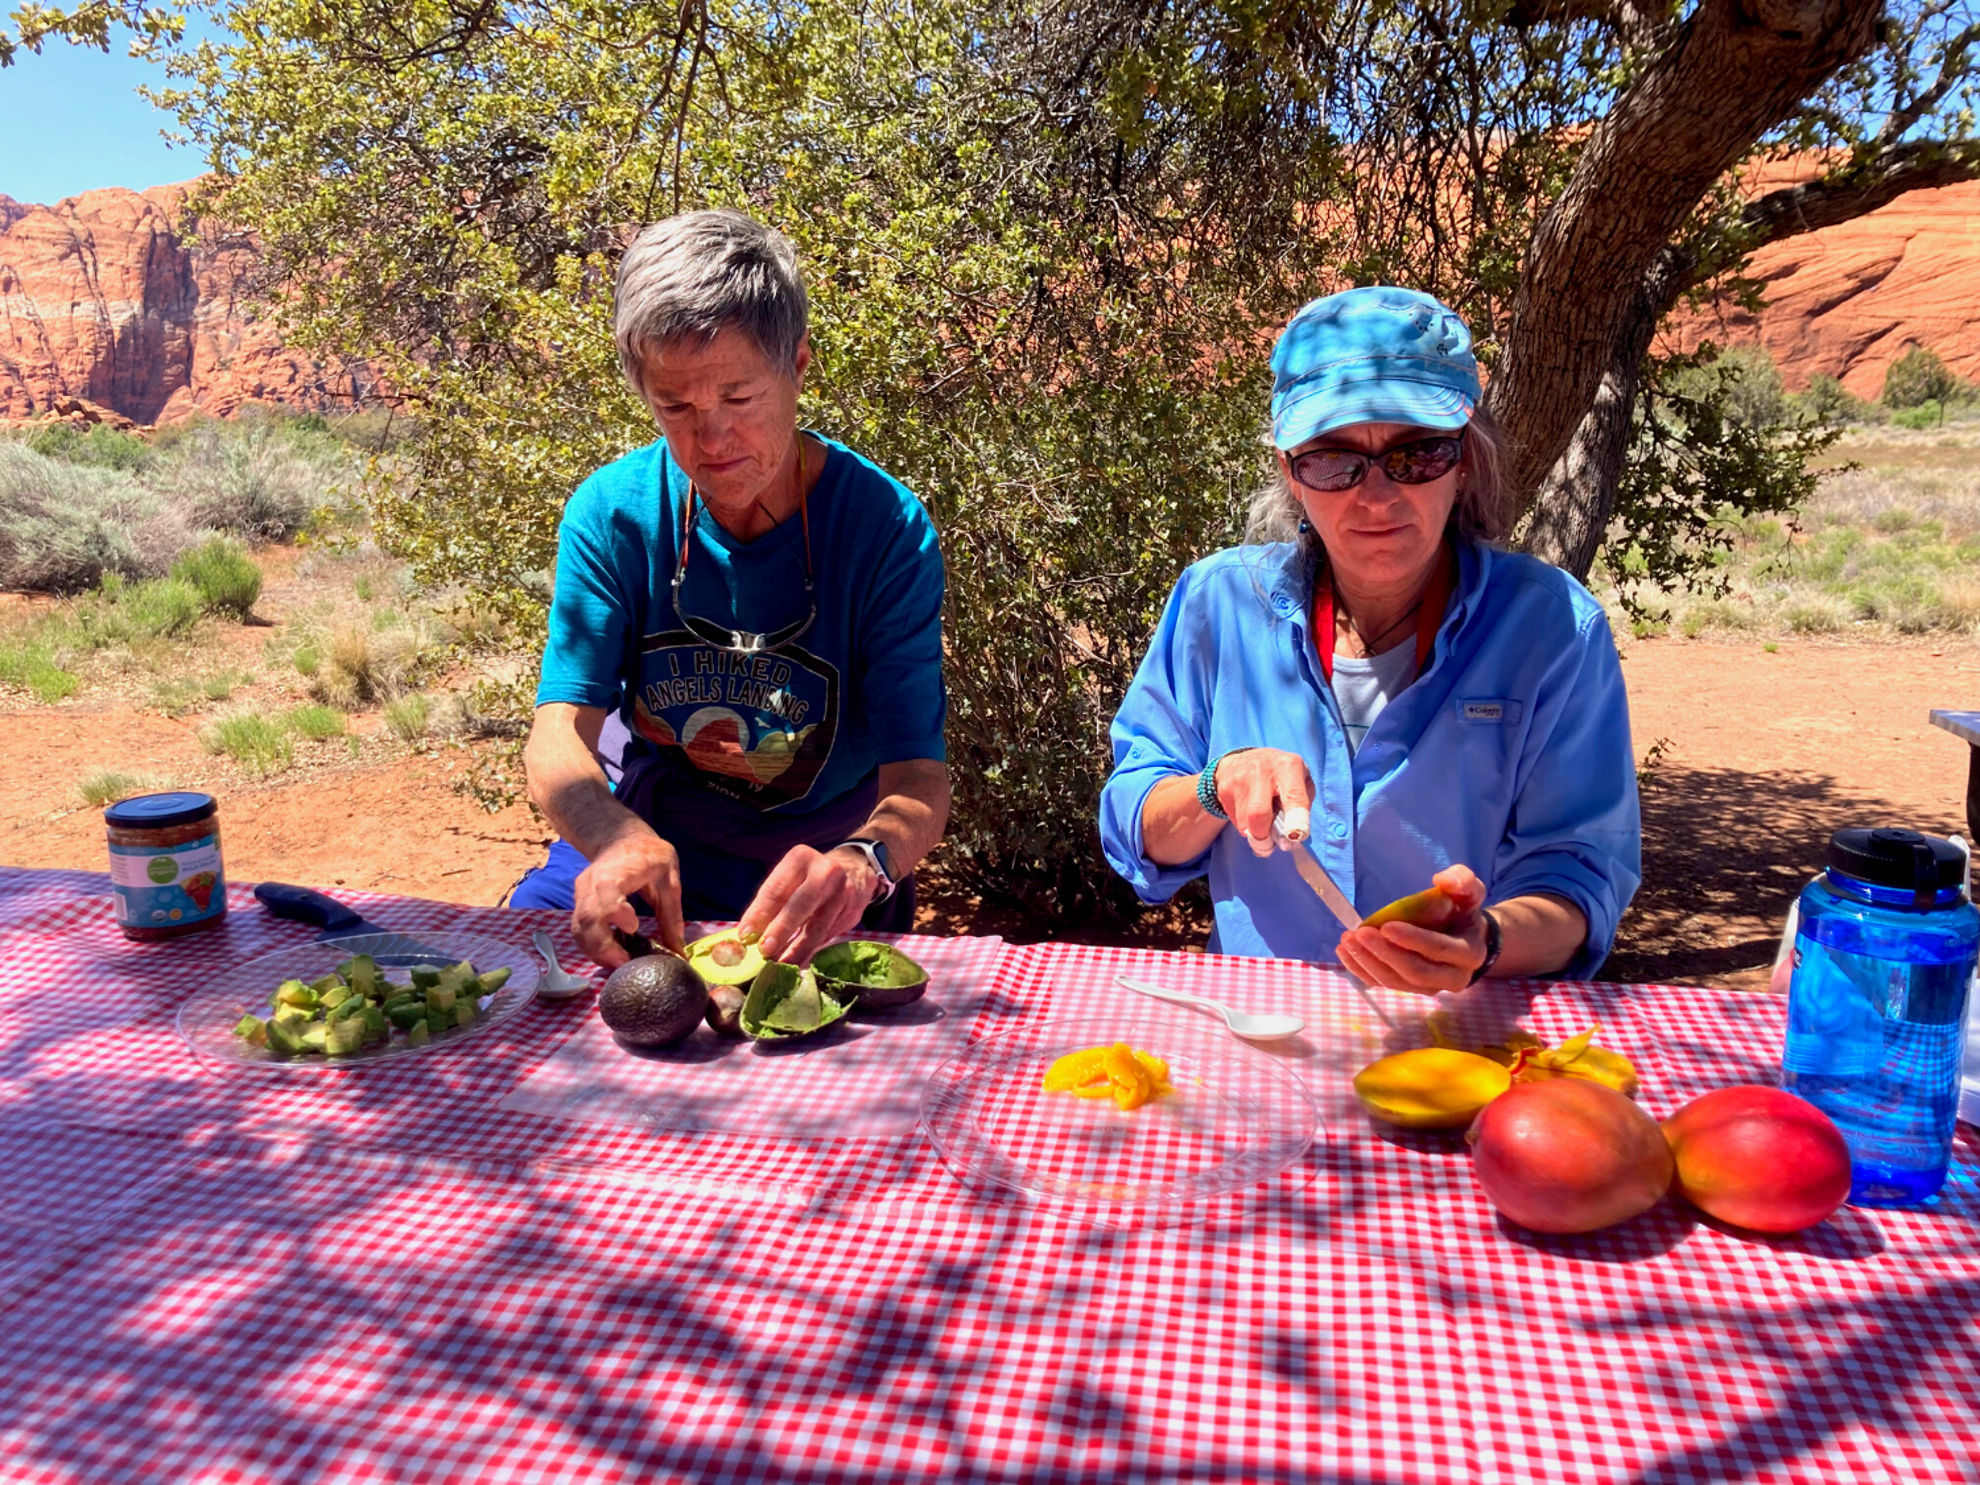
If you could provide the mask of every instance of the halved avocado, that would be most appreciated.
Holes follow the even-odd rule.
[[[732,930],[706,936],[687,946],[685,959],[709,986],[722,984],[745,986],[752,984],[768,962],[755,943],[744,944]]]
[[[812,1034],[843,1018],[852,1009],[856,997],[825,991],[812,969],[774,961],[766,964],[752,982],[740,1012],[739,1021],[743,1034],[757,1040],[787,1039]]]
[[[827,946],[815,955],[811,964],[823,988],[856,999],[860,1009],[873,1010],[893,1009],[910,1003],[924,995],[929,981],[929,973],[894,945],[873,941],[850,940]]]

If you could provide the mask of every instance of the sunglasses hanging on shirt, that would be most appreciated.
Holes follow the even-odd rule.
[[[808,611],[804,618],[767,633],[741,631],[689,614],[682,605],[681,592],[688,566],[698,491],[691,481],[685,509],[679,559],[671,587],[673,605],[681,625],[704,643],[731,653],[754,655],[770,652],[795,641],[811,627],[817,616],[809,533],[806,458],[803,435],[800,431],[798,439],[799,506],[804,538],[804,582]]]

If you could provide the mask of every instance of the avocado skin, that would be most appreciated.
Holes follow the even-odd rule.
[[[653,954],[630,960],[612,973],[599,993],[598,1005],[601,1019],[623,1042],[645,1048],[669,1047],[686,1039],[701,1021],[708,1008],[708,989],[683,959],[669,954]]]

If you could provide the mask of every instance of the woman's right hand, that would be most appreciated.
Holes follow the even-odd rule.
[[[1226,754],[1219,762],[1213,779],[1217,797],[1229,820],[1247,840],[1256,855],[1269,856],[1276,848],[1273,836],[1274,818],[1283,810],[1311,808],[1315,792],[1309,769],[1298,755],[1281,750],[1259,747]]]

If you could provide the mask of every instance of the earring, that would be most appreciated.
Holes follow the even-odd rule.
[[[1303,536],[1311,533],[1312,528],[1308,519],[1302,515],[1297,524],[1297,533]]]

